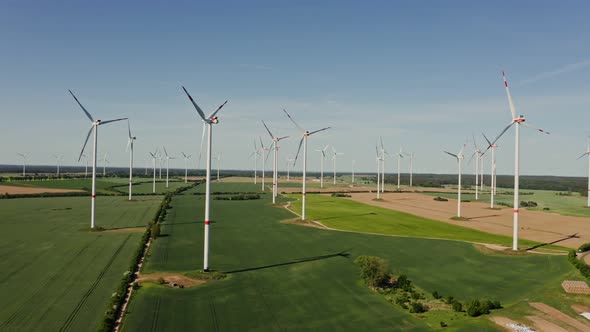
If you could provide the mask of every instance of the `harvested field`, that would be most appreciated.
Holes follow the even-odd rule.
[[[529,305],[559,321],[560,321],[572,327],[568,330],[575,331],[590,331],[590,324],[586,324],[573,318],[554,308],[543,303],[530,302]]]
[[[590,294],[590,288],[586,282],[582,281],[564,280],[561,285],[565,291],[565,292],[569,293],[580,294]]]
[[[488,203],[472,202],[462,204],[462,214],[470,221],[454,221],[449,219],[456,215],[456,200],[451,199],[446,202],[434,201],[432,196],[416,193],[384,193],[382,201],[374,201],[375,194],[367,193],[353,193],[351,199],[370,205],[391,209],[445,222],[459,225],[491,233],[512,236],[513,213],[511,208],[506,208],[499,210],[490,210]],[[521,238],[573,248],[578,248],[581,244],[590,242],[590,225],[587,218],[566,216],[542,212],[521,209],[519,223],[520,227],[519,234]]]
[[[536,316],[527,316],[526,318],[533,322],[535,327],[537,331],[558,332],[568,332],[567,330],[543,318]]]
[[[0,193],[2,194],[6,193],[11,194],[28,194],[51,193],[55,193],[76,192],[84,192],[83,190],[61,189],[48,188],[36,187],[24,187],[14,186],[0,185]]]

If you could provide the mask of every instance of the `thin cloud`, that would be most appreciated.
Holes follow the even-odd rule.
[[[530,78],[520,81],[515,85],[521,86],[539,81],[545,79],[553,77],[566,73],[571,72],[590,66],[590,59],[582,61],[575,63],[566,65],[558,69],[541,73]]]

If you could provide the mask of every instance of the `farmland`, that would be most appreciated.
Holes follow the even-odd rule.
[[[549,286],[554,290],[565,277],[579,277],[563,256],[535,255],[511,256],[485,254],[467,242],[384,236],[331,231],[281,222],[293,218],[293,214],[282,208],[270,206],[270,195],[263,195],[263,199],[246,201],[212,201],[211,266],[215,270],[227,273],[227,279],[187,289],[175,289],[146,282],[133,297],[123,325],[123,331],[214,330],[297,330],[302,329],[325,330],[401,330],[416,331],[440,329],[440,315],[419,317],[402,310],[368,289],[360,282],[359,271],[353,261],[357,255],[376,255],[384,258],[391,264],[394,274],[405,273],[426,293],[435,291],[463,300],[494,297],[506,306],[499,314],[520,306],[524,298],[543,300],[553,295],[543,291]],[[203,229],[201,220],[204,196],[196,195],[178,195],[173,198],[172,207],[162,227],[163,236],[155,241],[142,273],[165,272],[189,273],[201,269],[203,250],[202,245]],[[467,318],[460,314],[448,314],[444,318],[453,320],[447,331],[498,331],[497,327],[485,318]],[[250,184],[220,183],[212,190],[221,192],[252,191]],[[339,216],[350,213],[345,205],[333,204],[330,208],[334,215]],[[356,222],[377,222],[368,216],[356,216]],[[309,205],[310,215],[319,204],[312,198]],[[391,220],[408,218],[400,215],[390,215]],[[572,300],[562,300],[564,308]],[[422,222],[418,220],[405,220],[409,222]],[[543,273],[537,273],[542,265]]]
[[[138,246],[142,232],[92,232],[87,230],[89,223],[89,199],[85,197],[63,197],[59,198],[33,198],[0,200],[0,258],[0,296],[3,304],[0,308],[0,330],[17,331],[81,331],[96,330],[103,316],[112,293],[130,264],[131,256]],[[97,197],[97,225],[110,230],[141,229],[153,218],[162,196],[144,196],[132,202],[127,201],[125,197]]]

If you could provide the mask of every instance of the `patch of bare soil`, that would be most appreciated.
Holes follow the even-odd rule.
[[[509,331],[513,332],[513,330],[508,327],[507,324],[518,324],[518,323],[508,318],[499,316],[490,316],[489,319],[507,331]]]
[[[188,176],[187,179],[189,181],[196,181],[205,180],[205,177],[201,176]],[[184,177],[181,178],[184,179]]]
[[[538,331],[557,332],[567,332],[569,331],[543,318],[536,316],[527,316],[526,318],[533,322],[534,326]]]
[[[383,201],[374,201],[375,193],[351,193],[352,199],[366,204],[404,212],[427,218],[496,234],[512,236],[513,214],[512,209],[506,208],[499,210],[489,210],[489,204],[482,202],[468,202],[462,203],[462,215],[470,220],[466,221],[455,221],[449,219],[456,215],[456,200],[450,199],[446,202],[434,201],[433,197],[425,194],[404,192],[400,193],[386,193],[382,195]],[[519,237],[544,243],[553,243],[564,247],[577,248],[584,243],[590,242],[590,224],[588,218],[580,217],[563,216],[551,213],[521,209],[519,223]]]
[[[577,313],[580,314],[584,312],[590,312],[590,308],[582,305],[574,304],[570,307]]]
[[[125,228],[111,229],[107,229],[102,232],[111,233],[141,233],[145,232],[146,228],[147,227],[131,227],[129,228]]]
[[[180,274],[170,273],[152,273],[150,274],[139,274],[137,282],[149,282],[158,283],[161,277],[165,282],[165,284],[169,284],[173,283],[178,285],[182,285],[184,288],[191,287],[203,284],[207,282],[206,280],[202,280],[192,279]]]
[[[582,258],[585,263],[589,265],[590,265],[590,253],[586,253]]]
[[[573,318],[554,308],[543,303],[529,302],[529,305],[557,320],[562,322],[570,326],[570,331],[575,329],[581,331],[590,331],[590,324],[586,324]]]
[[[61,189],[50,188],[34,187],[20,187],[16,186],[0,185],[0,193],[17,194],[29,194],[50,193],[54,193],[77,192],[84,192],[83,190]]]

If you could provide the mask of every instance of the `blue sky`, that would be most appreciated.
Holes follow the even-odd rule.
[[[441,150],[457,151],[473,132],[481,145],[481,131],[493,136],[511,120],[500,71],[506,69],[518,112],[527,116],[527,122],[552,132],[549,136],[522,129],[522,174],[585,175],[587,164],[574,159],[586,150],[590,99],[590,23],[586,18],[590,5],[581,1],[506,1],[487,3],[468,1],[368,1],[262,1],[178,2],[4,1],[0,4],[0,113],[0,164],[19,164],[17,152],[28,152],[31,164],[52,164],[51,153],[65,154],[66,164],[74,164],[90,124],[66,90],[71,88],[96,119],[130,116],[136,140],[136,166],[143,166],[147,152],[163,145],[177,157],[181,151],[198,155],[202,124],[179,87],[184,84],[203,108],[209,110],[228,99],[214,132],[214,150],[222,153],[222,168],[243,169],[254,166],[248,158],[255,137],[267,138],[260,122],[263,118],[278,135],[292,135],[282,146],[281,157],[295,154],[299,136],[280,109],[286,108],[301,125],[312,130],[330,125],[334,128],[310,138],[310,149],[332,143],[342,153],[337,168],[346,172],[355,158],[358,171],[375,171],[374,146],[382,135],[387,149],[392,153],[400,148],[416,153],[415,172],[453,173],[457,164]],[[125,124],[110,124],[99,129],[99,155],[107,151],[112,165],[127,164]],[[499,142],[498,167],[500,175],[513,173],[513,134],[512,130]],[[319,169],[319,153],[309,155],[309,169]],[[388,172],[394,172],[395,160],[388,160]],[[171,165],[183,167],[180,158]]]

